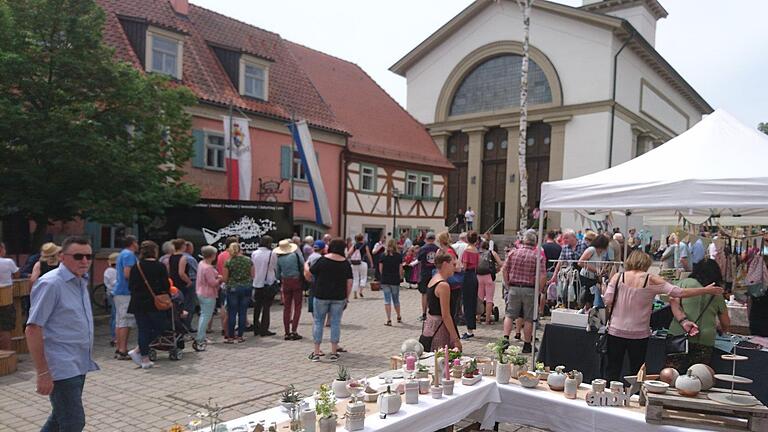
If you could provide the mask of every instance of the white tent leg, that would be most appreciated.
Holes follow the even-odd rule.
[[[530,370],[535,370],[536,354],[536,338],[539,316],[538,312],[539,308],[540,292],[540,275],[542,270],[547,271],[541,268],[541,259],[536,259],[536,275],[534,293],[534,311],[532,327],[532,338],[531,342],[532,346]],[[537,253],[542,250],[543,236],[544,211],[540,209],[539,216],[538,236]]]
[[[625,212],[625,228],[624,233],[627,233],[625,234],[624,243],[624,249],[623,256],[626,261],[627,256],[628,248],[628,242],[629,236],[628,238],[629,232],[628,234],[629,228],[629,211]]]

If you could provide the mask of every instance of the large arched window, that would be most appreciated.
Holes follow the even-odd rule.
[[[502,109],[520,107],[520,78],[522,62],[522,56],[518,55],[507,54],[491,58],[481,63],[472,70],[465,78],[454,95],[451,105],[450,115],[457,115],[493,111]],[[552,93],[546,77],[542,69],[534,61],[529,62],[528,88],[529,104],[534,105],[552,102]]]

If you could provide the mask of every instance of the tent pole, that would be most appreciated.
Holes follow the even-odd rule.
[[[547,271],[541,268],[541,261],[537,256],[536,265],[534,299],[534,311],[532,327],[532,338],[531,343],[532,345],[531,360],[530,366],[535,370],[536,354],[536,336],[539,316],[540,288],[540,277],[542,270]],[[544,211],[540,207],[539,212],[539,220],[537,246],[536,253],[538,253],[542,250],[543,238]]]
[[[629,226],[629,211],[625,211],[625,231],[626,235],[624,239],[624,250],[623,255],[625,261],[627,257],[628,247],[628,234]]]

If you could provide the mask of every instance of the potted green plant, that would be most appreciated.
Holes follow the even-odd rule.
[[[512,376],[516,379],[518,378],[519,374],[525,371],[525,367],[528,363],[528,358],[521,354],[520,348],[516,346],[510,346],[507,350],[512,368]]]
[[[303,395],[296,391],[295,386],[291,384],[281,393],[280,404],[286,409],[290,409],[294,405],[298,403],[303,399]]]
[[[428,378],[428,372],[429,370],[427,366],[423,364],[419,364],[417,367],[417,370],[415,374],[415,378],[419,379],[420,378]]]
[[[336,379],[333,382],[331,387],[333,391],[335,396],[341,398],[346,398],[350,396],[350,392],[347,388],[347,385],[350,379],[350,375],[347,369],[343,365],[339,365],[338,367]]]
[[[318,419],[318,426],[319,432],[335,432],[337,416],[334,412],[336,407],[336,401],[329,386],[325,384],[322,384],[315,398],[315,409]]]
[[[509,343],[507,339],[500,337],[496,342],[488,344],[487,346],[494,354],[497,360],[496,369],[496,379],[499,384],[508,384],[512,374],[509,362],[509,355],[507,350]]]

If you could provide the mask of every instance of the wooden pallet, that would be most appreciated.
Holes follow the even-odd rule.
[[[14,290],[12,285],[7,285],[9,286],[4,286],[0,287],[0,306],[7,306],[13,304],[13,290]]]
[[[663,394],[646,393],[647,400],[646,413],[646,422],[650,424],[670,425],[728,432],[740,431],[751,432],[763,432],[768,431],[768,408],[759,403],[750,407],[727,405],[708,399],[707,392],[701,392],[695,397],[687,397],[679,395],[676,390],[670,389],[667,393]],[[727,393],[731,390],[713,388],[708,392],[722,392]],[[735,391],[736,394],[751,395],[745,391]]]
[[[22,299],[18,297],[13,299],[13,304],[15,311],[15,322],[14,329],[11,330],[11,336],[13,337],[24,336],[24,325],[26,322],[27,317],[25,313],[24,309],[22,305]]]
[[[16,352],[12,351],[0,351],[0,376],[7,375],[14,373],[17,369],[17,356]]]

